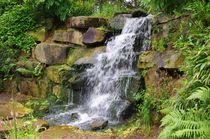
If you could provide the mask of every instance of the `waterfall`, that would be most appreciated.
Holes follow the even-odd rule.
[[[80,127],[84,126],[87,122],[95,118],[102,118],[107,120],[111,123],[118,123],[122,112],[127,105],[129,105],[129,101],[125,100],[122,96],[126,96],[130,82],[129,77],[135,76],[136,72],[136,52],[134,51],[134,47],[138,47],[142,51],[150,49],[150,45],[148,40],[150,40],[151,32],[151,27],[150,22],[148,17],[143,17],[139,18],[128,18],[123,29],[121,34],[110,39],[107,44],[106,52],[96,55],[97,62],[90,68],[86,69],[85,73],[87,80],[85,87],[85,94],[83,104],[76,108],[67,112],[56,115],[57,117],[61,117],[68,113],[78,113],[79,119],[75,121],[64,122],[65,124],[74,125]],[[121,80],[126,77],[126,85],[122,85]]]

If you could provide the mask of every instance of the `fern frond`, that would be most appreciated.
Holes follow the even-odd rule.
[[[208,87],[199,87],[198,89],[187,98],[187,100],[191,100],[200,99],[198,100],[202,101],[206,102],[210,100],[210,88]]]

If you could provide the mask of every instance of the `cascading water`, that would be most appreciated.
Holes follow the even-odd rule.
[[[141,51],[148,50],[150,46],[149,42],[151,34],[151,27],[149,17],[142,17],[140,18],[131,18],[127,19],[126,23],[120,35],[112,38],[107,42],[106,52],[96,55],[97,62],[90,68],[86,69],[86,74],[87,82],[85,87],[85,98],[83,104],[74,109],[68,111],[57,115],[50,115],[45,118],[49,120],[57,118],[65,117],[65,115],[70,115],[73,113],[78,113],[79,116],[77,120],[73,121],[63,121],[61,120],[60,124],[67,124],[77,126],[83,128],[92,120],[98,118],[102,118],[109,121],[110,124],[118,123],[120,118],[121,114],[124,110],[130,103],[125,99],[123,99],[126,94],[128,90],[129,84],[129,77],[135,76],[136,53],[133,46],[141,48]],[[122,84],[121,82],[123,78],[127,78],[126,85]]]

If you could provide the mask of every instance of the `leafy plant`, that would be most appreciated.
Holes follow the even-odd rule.
[[[93,3],[90,1],[86,1],[82,3],[80,2],[82,1],[68,0],[56,0],[58,1],[52,0],[25,0],[25,3],[29,5],[31,7],[36,10],[37,14],[38,15],[40,16],[41,15],[45,17],[56,17],[62,21],[64,21],[67,17],[71,16],[88,15],[92,14],[94,7]]]
[[[104,3],[106,4],[103,4],[100,11],[94,13],[93,16],[104,17],[112,17],[115,13],[120,12],[126,11],[126,8],[120,7],[119,5],[115,5],[108,3]]]
[[[176,98],[172,99],[172,104],[166,108],[171,110],[166,112],[166,116],[162,120],[162,126],[164,127],[159,137],[162,139],[174,138],[175,139],[205,139],[209,138],[210,134],[210,100],[209,102],[210,94],[210,49],[209,45],[210,39],[209,30],[210,32],[210,27],[206,25],[202,20],[208,18],[208,14],[203,14],[202,18],[196,17],[205,11],[209,11],[209,2],[207,5],[203,2],[197,2],[193,3],[188,7],[192,7],[196,8],[191,10],[193,12],[193,16],[194,24],[190,23],[189,35],[181,36],[179,40],[176,41],[177,48],[181,49],[185,54],[187,67],[186,68],[187,78],[185,87],[179,91]],[[202,6],[199,4],[203,4]]]
[[[27,34],[26,32],[35,28],[36,28],[36,22],[34,18],[33,12],[27,7],[23,5],[15,5],[13,8],[8,11],[4,12],[0,17],[0,43],[4,44],[3,45],[16,47],[21,49],[24,51],[28,51],[33,47],[34,47],[36,43],[35,42],[33,38],[28,35]]]

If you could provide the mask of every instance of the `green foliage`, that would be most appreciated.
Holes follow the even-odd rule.
[[[159,137],[159,138],[164,139],[207,139],[210,135],[210,124],[208,120],[208,114],[204,113],[204,111],[200,109],[196,110],[191,110],[187,112],[183,110],[179,110],[175,109],[175,110],[166,115],[162,121],[162,125],[160,126],[167,126],[167,128],[164,128]]]
[[[43,116],[48,110],[50,103],[48,100],[44,99],[33,99],[35,100],[30,100],[25,103],[25,106],[33,110],[33,116],[37,118],[43,117]]]
[[[115,13],[120,12],[125,12],[126,10],[126,8],[121,7],[117,5],[115,5],[108,3],[104,3],[106,4],[103,4],[100,11],[94,13],[93,16],[104,17],[112,17]]]
[[[170,0],[140,0],[140,6],[141,6],[146,9],[149,9],[153,11],[162,11],[170,13],[174,11],[173,10],[181,9],[186,3],[186,2],[190,2],[186,0],[174,0],[176,1]]]
[[[1,43],[6,46],[11,46],[16,47],[22,49],[20,50],[28,51],[33,47],[34,47],[36,43],[35,42],[26,32],[35,28],[36,27],[36,23],[34,19],[34,16],[31,10],[27,7],[23,5],[15,5],[13,8],[8,11],[4,12],[0,17],[0,43]]]
[[[15,129],[13,128],[6,137],[6,139],[39,139],[37,133],[36,129],[32,124],[28,124],[25,128]]]
[[[209,45],[210,39],[210,27],[205,23],[210,16],[205,12],[209,13],[209,9],[210,3],[207,4],[203,2],[199,1],[190,4],[187,9],[193,12],[193,23],[189,23],[189,34],[184,36],[180,36],[179,40],[175,43],[177,48],[181,50],[185,53],[187,67],[186,68],[187,77],[185,86],[179,93],[176,98],[172,99],[172,104],[167,106],[166,116],[162,120],[162,125],[164,128],[159,137],[162,139],[166,139],[170,138],[175,139],[205,139],[209,138],[210,134],[210,97],[210,43]]]
[[[62,21],[64,21],[67,17],[71,16],[88,15],[92,14],[94,7],[93,3],[90,1],[83,2],[79,1],[71,0],[56,0],[58,1],[52,0],[25,0],[26,5],[27,4],[34,9],[35,9],[39,16],[41,15],[45,17],[56,17]]]

